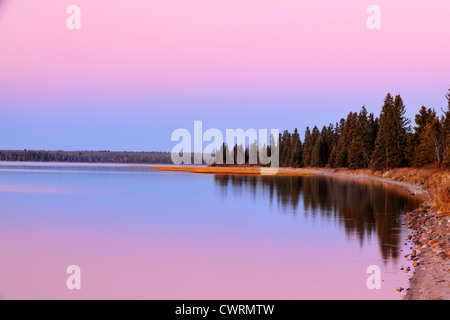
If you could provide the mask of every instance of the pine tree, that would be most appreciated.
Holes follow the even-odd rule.
[[[375,147],[375,143],[379,127],[379,119],[374,117],[374,115],[375,114],[371,113],[369,115],[369,126],[370,142],[371,158]]]
[[[407,163],[405,155],[407,136],[410,129],[410,120],[405,117],[406,110],[400,95],[397,95],[394,100],[392,96],[389,92],[385,98],[380,117],[379,128],[375,144],[375,149],[373,153],[371,164],[372,170],[383,170],[387,168],[391,168],[403,166]]]
[[[369,120],[368,113],[364,105],[358,116],[355,130],[350,142],[348,160],[348,165],[350,169],[367,168],[370,163],[370,159],[372,152],[373,136],[373,128],[370,126],[373,125]],[[370,118],[373,119],[373,114]]]
[[[407,138],[407,134],[410,130],[410,120],[405,117],[406,109],[403,103],[403,101],[399,94],[394,98],[394,106],[393,111],[391,117],[391,122],[392,130],[389,136],[390,153],[387,160],[387,166],[392,168],[404,166],[406,165],[405,151]]]
[[[419,112],[415,117],[415,121],[416,125],[414,128],[414,133],[409,133],[407,137],[407,142],[406,146],[405,155],[409,165],[419,167],[429,162],[423,157],[428,157],[428,155],[424,154],[424,150],[422,145],[422,150],[418,150],[420,144],[423,139],[423,136],[427,126],[429,123],[433,122],[436,117],[436,113],[433,109],[422,106],[419,111]]]
[[[435,161],[440,163],[442,159],[442,144],[440,140],[441,134],[441,129],[439,119],[436,117],[428,123],[427,123],[421,135],[420,143],[416,150],[416,155],[414,165],[418,167],[421,167]]]
[[[254,142],[250,144],[248,148],[246,148],[246,154],[245,163],[250,164],[259,164],[258,155],[258,147],[256,139]]]
[[[282,167],[286,167],[290,166],[291,152],[291,146],[292,144],[291,139],[291,135],[288,130],[285,130],[280,138],[280,166]]]
[[[292,143],[290,159],[290,166],[296,168],[300,167],[302,164],[302,145],[299,133],[298,132],[297,128],[295,128],[294,132],[292,135]]]
[[[266,155],[265,153],[260,151],[259,156],[259,162],[266,166],[271,166],[278,167],[280,166],[279,161],[279,150],[280,136],[279,134],[276,138],[272,133],[270,136],[270,143],[266,148]],[[270,157],[273,161],[269,162],[268,161]]]
[[[418,135],[414,132],[410,132],[407,134],[407,138],[405,150],[405,158],[408,166],[414,166],[416,160],[416,156],[417,148],[420,142],[418,138]]]
[[[312,139],[312,146],[311,155],[310,166],[313,167],[319,167],[320,165],[320,154],[321,140],[320,133],[317,127],[315,125],[314,127],[311,134]]]
[[[314,141],[309,128],[308,126],[305,131],[305,136],[303,146],[303,155],[302,153],[303,166],[308,167],[312,166],[311,165],[311,158],[313,146]]]
[[[376,138],[375,143],[375,148],[372,156],[371,163],[371,167],[373,171],[383,170],[387,168],[387,160],[390,152],[389,147],[389,143],[390,129],[390,121],[389,117],[393,112],[393,107],[394,103],[393,98],[389,92],[384,100],[384,104],[381,111],[379,119],[379,127]]]
[[[224,164],[226,163],[226,159],[225,150],[226,146],[223,142],[220,148],[215,154],[215,163],[213,164]]]
[[[357,126],[357,116],[358,116],[356,112],[350,112],[348,115],[342,130],[342,134],[336,146],[336,157],[334,165],[336,167],[348,167],[349,154],[351,141],[354,136]]]
[[[327,127],[323,127],[320,134],[320,142],[321,140],[319,159],[320,159],[319,163],[320,167],[324,167],[329,164],[330,155],[333,143],[334,137],[334,132],[333,125],[331,124]]]
[[[337,159],[338,147],[340,139],[342,138],[343,132],[345,125],[345,119],[341,118],[340,122],[336,124],[335,128],[333,132],[333,140],[331,146],[331,152],[329,157],[328,166],[332,168],[337,168],[338,166]]]

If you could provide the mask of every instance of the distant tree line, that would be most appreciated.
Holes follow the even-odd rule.
[[[235,165],[252,164],[261,165],[260,157],[262,149],[269,158],[273,152],[272,146],[278,145],[279,167],[320,167],[383,170],[390,168],[409,166],[421,167],[433,163],[442,166],[450,167],[450,88],[446,96],[448,104],[442,115],[438,116],[436,110],[422,106],[414,119],[415,126],[411,129],[411,120],[405,117],[406,110],[400,95],[392,96],[389,92],[385,98],[380,114],[377,118],[364,107],[358,112],[351,112],[337,123],[324,126],[320,131],[315,125],[312,130],[306,128],[303,143],[296,128],[292,134],[287,129],[277,137],[271,136],[269,145],[258,146],[256,141],[245,147],[237,144],[231,148],[224,143],[218,153],[223,156],[222,163],[230,164],[228,158],[233,159]],[[123,152],[101,151],[47,151],[25,150],[1,150],[0,161],[80,162],[129,163],[152,163],[169,164],[173,163],[169,152]],[[191,160],[195,155],[191,154]]]
[[[123,152],[101,151],[46,151],[24,150],[0,150],[0,161],[28,161],[51,162],[87,162],[110,163],[150,163],[171,164],[172,162],[171,157],[169,152]]]
[[[307,126],[303,143],[296,128],[292,134],[287,130],[279,134],[277,141],[279,148],[279,161],[280,167],[322,167],[360,169],[369,168],[375,171],[391,168],[410,166],[421,167],[433,163],[443,166],[450,167],[450,88],[446,95],[448,105],[439,118],[435,109],[422,106],[414,119],[415,126],[411,129],[411,120],[405,117],[406,108],[400,95],[392,96],[389,92],[385,98],[380,115],[376,117],[363,106],[359,112],[351,112],[334,125],[324,126],[320,131],[315,125],[312,130]],[[244,147],[235,145],[230,151],[227,146],[223,146],[227,152],[232,152],[236,155],[238,150],[242,151]],[[245,162],[249,160],[249,146],[245,150]],[[270,156],[271,145],[275,145],[272,137],[271,143],[267,148],[267,152]]]

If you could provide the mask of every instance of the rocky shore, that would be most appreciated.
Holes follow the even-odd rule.
[[[404,227],[409,229],[410,235],[405,239],[405,244],[409,245],[410,251],[404,257],[412,262],[412,269],[408,268],[404,271],[411,274],[409,288],[403,288],[399,287],[397,290],[405,294],[404,300],[450,300],[450,216],[442,216],[442,212],[437,212],[432,209],[430,192],[424,187],[423,183],[412,183],[411,179],[400,179],[390,172],[383,174],[376,175],[366,170],[338,170],[309,168],[299,170],[307,170],[317,174],[377,180],[397,185],[405,189],[413,196],[418,196],[424,200],[419,208],[411,212],[407,213],[407,222]]]
[[[410,282],[410,288],[407,288],[405,298],[407,300],[446,300],[450,299],[450,217],[439,217],[431,208],[428,202],[423,202],[421,207],[411,212],[407,213],[407,227],[411,230],[411,234],[404,240],[411,244],[411,253],[405,257],[413,261],[414,270]]]

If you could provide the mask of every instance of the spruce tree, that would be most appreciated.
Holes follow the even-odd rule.
[[[321,140],[320,133],[317,127],[315,125],[314,127],[311,134],[312,140],[311,138],[312,144],[311,156],[310,165],[312,167],[319,167],[320,165],[320,150],[322,141]]]
[[[352,169],[367,168],[370,163],[370,159],[372,151],[372,132],[373,128],[370,126],[373,125],[369,122],[368,113],[364,105],[358,116],[357,121],[356,127],[352,135],[349,148],[348,163],[349,168]],[[373,119],[373,114],[371,118]]]
[[[334,137],[334,131],[333,126],[331,123],[328,127],[324,126],[321,131],[320,136],[321,143],[320,144],[319,165],[320,167],[324,167],[329,163],[330,155],[333,143]]]
[[[425,131],[428,124],[434,121],[436,117],[436,113],[433,109],[422,106],[419,111],[419,113],[415,116],[415,120],[416,125],[414,128],[414,133],[409,133],[407,137],[407,141],[405,153],[405,156],[408,161],[408,164],[418,167],[422,166],[430,160],[425,160],[424,156],[428,158],[428,155],[424,154],[424,145],[420,151],[418,148],[424,138],[423,137]]]
[[[407,136],[410,129],[410,120],[405,117],[406,110],[400,95],[397,95],[394,100],[392,96],[389,92],[384,100],[384,104],[381,111],[378,131],[371,163],[372,170],[384,170],[387,168],[393,168],[403,166],[407,163],[405,155]]]
[[[418,167],[421,167],[435,161],[439,163],[442,159],[442,144],[440,141],[441,133],[441,129],[439,119],[436,117],[427,123],[420,137],[420,143],[416,150],[416,155],[414,165]]]
[[[356,131],[357,125],[357,113],[351,112],[348,115],[342,130],[342,134],[336,147],[336,152],[335,167],[348,167],[349,154],[351,141]]]
[[[294,132],[292,135],[292,143],[290,161],[290,166],[296,168],[300,167],[302,164],[302,145],[299,133],[298,132],[297,128],[295,128]]]
[[[311,166],[311,158],[313,146],[314,141],[309,128],[308,126],[305,131],[305,135],[303,147],[303,155],[302,153],[303,166],[307,167]]]
[[[291,135],[288,130],[284,130],[282,137],[281,135],[280,148],[280,166],[282,167],[286,167],[290,166],[291,152]]]
[[[337,157],[339,142],[342,137],[344,128],[345,126],[345,119],[341,118],[340,122],[336,124],[335,128],[333,131],[333,140],[331,146],[331,152],[329,157],[328,166],[332,168],[337,168],[338,166]]]
[[[369,115],[369,124],[370,144],[370,158],[372,158],[372,155],[375,148],[375,143],[379,127],[379,119],[374,117],[374,115],[375,114],[371,113]]]
[[[405,151],[407,138],[407,134],[410,130],[410,120],[405,117],[406,109],[403,103],[403,101],[399,94],[394,98],[394,104],[390,121],[391,123],[392,129],[390,132],[389,138],[390,152],[388,156],[387,162],[387,166],[392,168],[399,167],[406,165]]]
[[[389,156],[390,150],[389,139],[391,127],[390,123],[391,121],[389,118],[393,112],[394,103],[392,95],[389,92],[384,99],[384,104],[381,111],[379,118],[379,127],[376,138],[375,143],[375,147],[374,151],[372,155],[371,163],[371,167],[373,171],[383,170],[387,168],[387,160]]]

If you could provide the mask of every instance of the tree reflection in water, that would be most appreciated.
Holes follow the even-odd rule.
[[[270,203],[275,203],[281,207],[283,211],[291,211],[294,215],[299,214],[318,216],[322,219],[333,219],[343,228],[348,236],[356,235],[363,246],[364,241],[377,235],[383,259],[397,258],[399,253],[401,218],[405,213],[418,207],[421,200],[410,196],[398,187],[378,181],[337,177],[315,176],[250,176],[228,175],[215,175],[215,181],[225,197],[230,185],[233,192],[249,192],[256,199],[258,193],[269,196]]]

